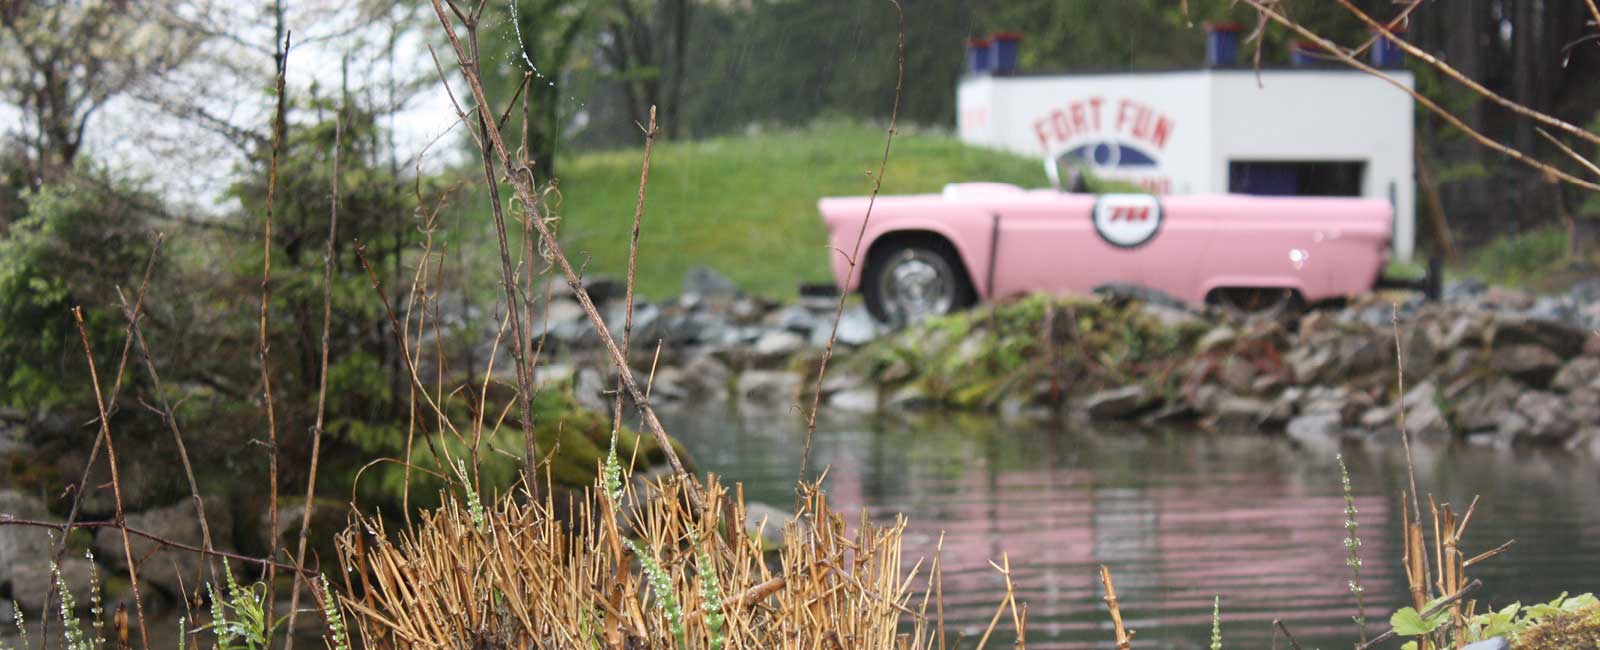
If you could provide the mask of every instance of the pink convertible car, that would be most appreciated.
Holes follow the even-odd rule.
[[[947,186],[942,194],[878,197],[864,233],[867,197],[825,198],[818,203],[834,251],[852,251],[860,234],[863,265],[852,274],[844,255],[834,254],[831,265],[839,290],[862,292],[870,312],[883,321],[900,324],[964,308],[976,301],[1033,292],[1086,294],[1106,285],[1130,284],[1158,290],[1191,304],[1220,303],[1247,309],[1307,305],[1369,291],[1379,282],[1390,247],[1392,208],[1385,201],[1351,198],[1226,195],[1155,196],[1140,194],[1095,194],[1054,189],[1030,190],[998,183],[960,183]]]

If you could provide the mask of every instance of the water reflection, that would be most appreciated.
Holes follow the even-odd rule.
[[[1020,599],[1028,603],[1030,647],[1110,647],[1112,636],[1094,569],[1101,563],[1113,568],[1126,618],[1142,648],[1202,648],[1209,644],[1212,596],[1221,595],[1225,640],[1268,648],[1273,618],[1281,618],[1307,647],[1348,645],[1356,637],[1344,549],[1343,501],[1333,449],[1299,448],[1278,437],[1010,424],[991,418],[941,415],[916,418],[827,419],[819,424],[811,465],[827,469],[832,502],[840,510],[862,508],[879,520],[908,515],[907,562],[930,556],[943,533],[946,605],[951,634],[981,635],[1003,592],[1003,580],[988,563],[1008,553]],[[1551,598],[1563,591],[1600,591],[1600,464],[1568,453],[1456,447],[1414,449],[1418,487],[1463,512],[1475,494],[1483,495],[1463,548],[1470,555],[1517,538],[1513,551],[1469,572],[1487,583],[1481,599],[1491,603]],[[753,417],[713,408],[663,415],[670,431],[683,440],[702,468],[745,484],[747,499],[790,507],[804,432],[797,415]],[[1407,483],[1404,457],[1395,446],[1372,444],[1343,447],[1357,493],[1369,621],[1375,631],[1406,598],[1398,546],[1400,531],[1398,500]]]

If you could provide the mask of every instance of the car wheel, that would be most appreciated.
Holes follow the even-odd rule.
[[[975,302],[975,294],[956,253],[947,243],[935,240],[895,244],[873,253],[865,270],[862,285],[867,307],[876,318],[896,328],[963,309]]]

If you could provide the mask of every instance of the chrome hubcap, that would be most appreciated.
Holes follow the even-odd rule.
[[[907,324],[932,316],[942,315],[949,311],[953,300],[954,289],[947,270],[925,259],[913,255],[900,260],[887,275],[889,285],[887,293]]]

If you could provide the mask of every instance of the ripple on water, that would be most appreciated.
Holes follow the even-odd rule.
[[[1153,432],[1017,425],[989,418],[935,416],[912,420],[823,418],[813,445],[812,467],[827,468],[831,504],[841,511],[863,509],[875,520],[909,519],[904,555],[909,565],[932,555],[941,537],[946,615],[949,634],[981,635],[1003,594],[1004,582],[989,563],[1008,555],[1019,600],[1027,603],[1030,648],[1108,647],[1112,634],[1096,572],[1101,563],[1112,568],[1125,618],[1143,648],[1203,648],[1209,645],[1212,597],[1221,596],[1224,641],[1265,648],[1273,640],[1272,620],[1282,619],[1306,647],[1335,647],[1355,640],[1355,605],[1347,586],[1343,496],[1334,459],[1296,448],[1281,438],[1254,434],[1218,435],[1182,430]],[[1454,447],[1414,449],[1418,488],[1462,512],[1475,494],[1482,496],[1463,550],[1474,555],[1515,537],[1513,551],[1471,571],[1485,581],[1484,602],[1547,600],[1562,592],[1600,591],[1600,507],[1600,463],[1563,453]],[[669,431],[682,440],[703,469],[744,484],[747,499],[783,506],[791,504],[805,429],[791,416],[745,419],[730,411],[701,409],[691,413],[663,413]],[[1404,459],[1395,449],[1357,446],[1346,449],[1359,512],[1368,620],[1374,630],[1409,599],[1399,558],[1399,494],[1407,487]]]

